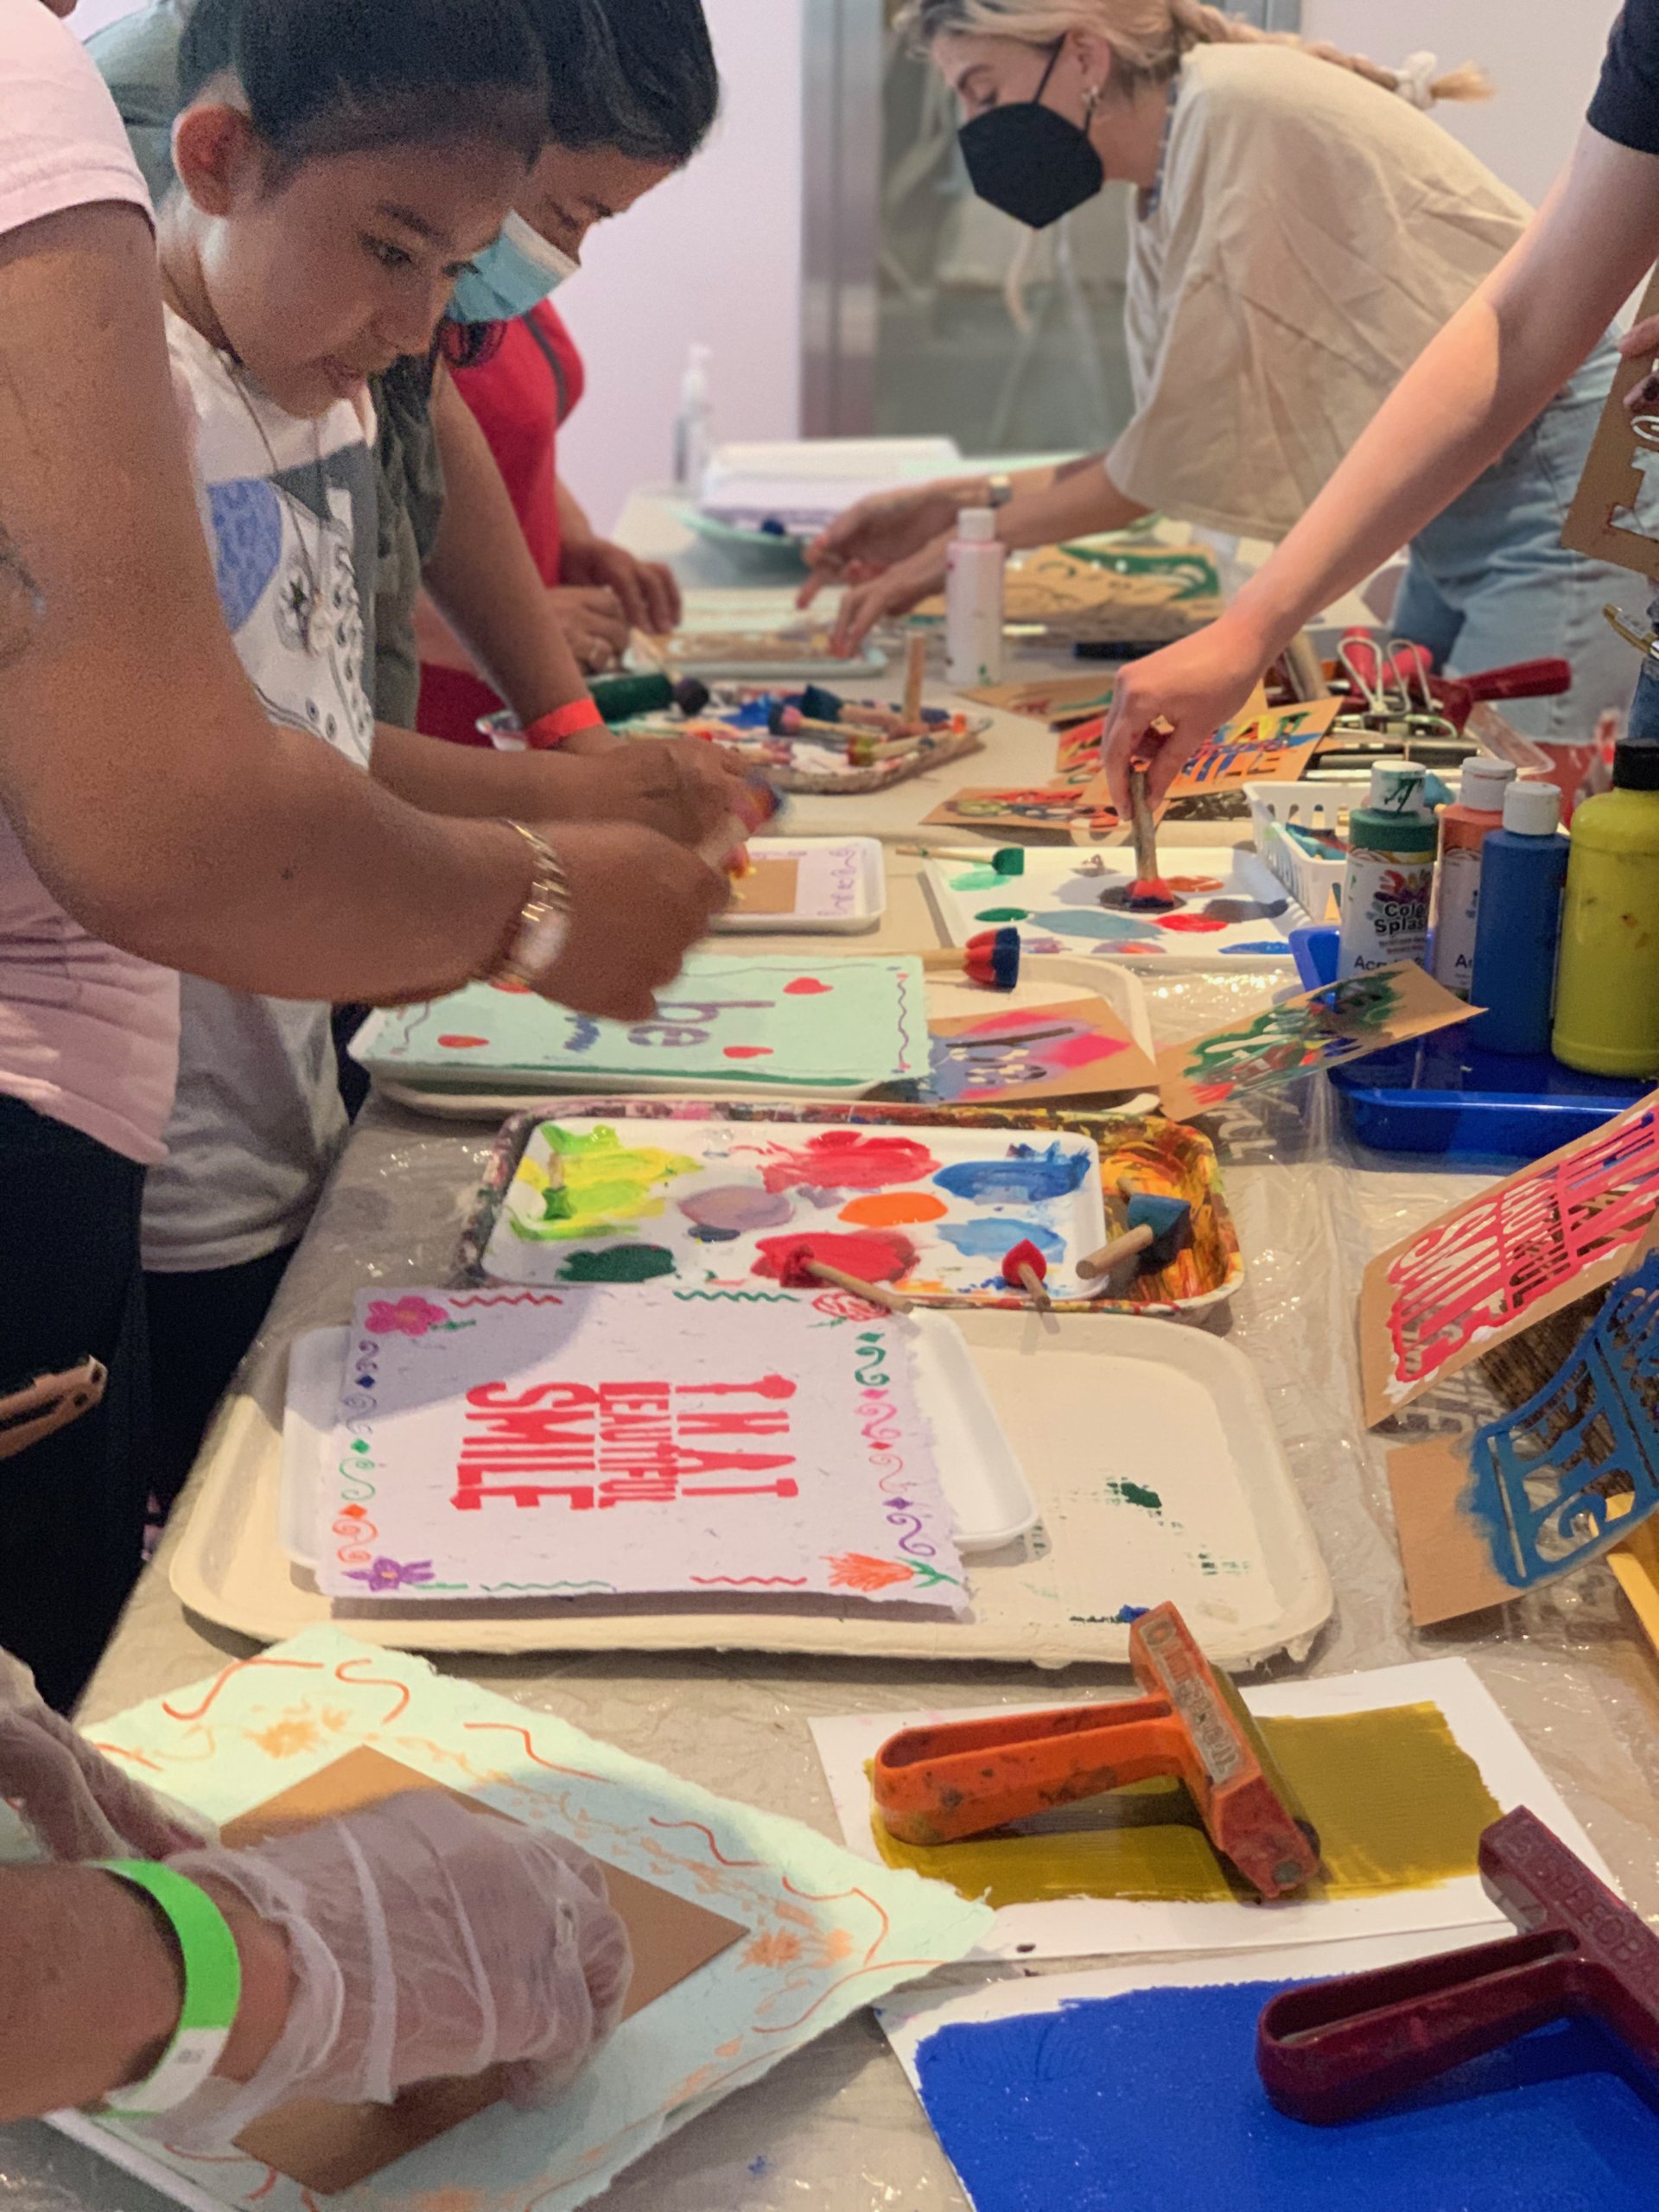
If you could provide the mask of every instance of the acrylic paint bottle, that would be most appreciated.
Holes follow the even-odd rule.
[[[1659,1074],[1659,747],[1624,744],[1615,751],[1612,791],[1584,802],[1573,814],[1552,1049],[1570,1067],[1597,1074],[1633,1077]]]
[[[953,688],[962,690],[998,684],[1002,679],[1004,609],[1007,551],[996,535],[997,513],[988,507],[961,511],[957,533],[948,550],[946,593],[947,678]]]
[[[1473,1001],[1484,1009],[1465,1033],[1474,1046],[1500,1053],[1543,1055],[1549,1050],[1568,844],[1560,830],[1561,794],[1553,783],[1513,783],[1505,796],[1502,828],[1485,837],[1471,993]]]
[[[1389,760],[1373,766],[1368,804],[1351,816],[1349,855],[1342,889],[1338,976],[1344,978],[1408,961],[1421,962],[1427,951],[1430,904],[1439,834],[1424,788],[1424,771],[1418,764]]]
[[[712,348],[705,344],[692,344],[682,382],[680,411],[675,426],[675,483],[695,498],[701,495],[703,477],[713,453],[713,409],[709,374],[713,356]]]
[[[1502,829],[1505,792],[1517,772],[1512,764],[1491,759],[1476,759],[1463,766],[1459,799],[1440,815],[1440,842],[1430,971],[1445,988],[1465,1001],[1470,999],[1482,880],[1483,849],[1489,835]]]

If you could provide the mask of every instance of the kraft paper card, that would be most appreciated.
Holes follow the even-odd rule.
[[[1596,560],[1615,564],[1650,580],[1659,577],[1659,541],[1643,524],[1643,510],[1653,512],[1649,488],[1659,465],[1659,407],[1647,403],[1633,416],[1626,402],[1650,372],[1651,358],[1645,354],[1620,361],[1562,537],[1563,545]],[[1637,310],[1638,321],[1659,314],[1659,275],[1655,274]]]
[[[873,1866],[801,1825],[716,1796],[546,1714],[435,1672],[420,1659],[359,1643],[331,1626],[309,1632],[107,1722],[93,1739],[115,1761],[222,1827],[309,1783],[352,1752],[367,1750],[512,1819],[543,1825],[579,1842],[607,1866],[747,1932],[621,2025],[565,2098],[549,2109],[521,2113],[498,2102],[422,2145],[351,2190],[352,2212],[396,2212],[463,2205],[467,2212],[575,2212],[664,2137],[891,1989],[968,1954],[990,1923],[990,1913],[909,1873]],[[316,2196],[264,2158],[188,2157],[132,2123],[65,2113],[54,2124],[200,2212],[315,2212]]]
[[[1116,1012],[1102,999],[1082,997],[1049,1006],[1021,1008],[932,1023],[933,1063],[930,1088],[943,1102],[952,1104],[1026,1103],[1157,1087],[1158,1069]]]
[[[1332,696],[1276,709],[1263,707],[1226,725],[1193,754],[1170,789],[1170,801],[1242,786],[1249,781],[1296,781],[1305,778],[1317,749],[1329,734],[1343,702]],[[1086,724],[1061,740],[1057,772],[1085,785],[1084,797],[1096,804],[1109,800],[1103,778],[1099,778],[1101,728],[1095,731],[1091,751]]]
[[[1478,1011],[1446,990],[1414,963],[1405,963],[1326,986],[1275,1005],[1245,1020],[1160,1052],[1156,1065],[1165,1114],[1185,1121],[1223,1105],[1243,1090],[1283,1086],[1309,1073],[1339,1066],[1384,1047],[1465,1021]]]
[[[1358,1325],[1366,1421],[1374,1427],[1496,1346],[1618,1275],[1659,1208],[1659,1090],[1590,1134],[1529,1166],[1395,1244],[1370,1264],[1363,1285]]]

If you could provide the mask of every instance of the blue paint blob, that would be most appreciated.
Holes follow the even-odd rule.
[[[1039,1205],[1075,1193],[1087,1179],[1090,1165],[1088,1154],[1066,1147],[1058,1141],[1041,1151],[1021,1143],[1011,1147],[1007,1160],[959,1163],[938,1171],[932,1180],[953,1196],[982,1205]]]
[[[1237,943],[1221,945],[1216,948],[1224,957],[1252,956],[1271,956],[1284,957],[1289,950],[1287,938],[1276,938],[1241,944]]]
[[[1033,927],[1061,936],[1109,942],[1146,939],[1147,932],[1146,920],[1128,914],[1106,912],[1096,906],[1071,911],[1046,911],[1030,917]]]
[[[1064,1258],[1065,1250],[1065,1240],[1046,1227],[1028,1222],[998,1217],[963,1224],[938,1224],[936,1234],[965,1256],[994,1259],[1000,1263],[1007,1253],[1020,1242],[1028,1240],[1051,1262]]]
[[[1543,2030],[1369,2119],[1336,2128],[1313,2127],[1281,2116],[1270,2106],[1254,2066],[1256,2019],[1278,1986],[1258,1984],[1203,1988],[1162,1988],[1069,2004],[1058,2012],[942,2029],[921,2046],[918,2067],[926,2111],[977,2212],[1123,2212],[1127,2207],[1181,2207],[1181,2212],[1651,2212],[1659,2199],[1659,2113],[1621,2072],[1624,2056],[1592,2024],[1570,2021]]]

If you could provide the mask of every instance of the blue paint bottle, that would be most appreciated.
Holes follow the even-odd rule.
[[[1560,831],[1560,794],[1552,784],[1528,783],[1513,785],[1504,797],[1503,829],[1490,832],[1484,842],[1471,991],[1472,1002],[1484,1009],[1469,1026],[1469,1041],[1484,1050],[1514,1055],[1542,1054],[1549,1051],[1564,889],[1570,848]]]

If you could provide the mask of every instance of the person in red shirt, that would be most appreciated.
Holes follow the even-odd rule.
[[[588,229],[625,210],[686,164],[702,144],[717,111],[720,82],[701,0],[599,0],[569,16],[570,65],[555,73],[550,145],[537,164],[520,213],[555,257],[574,265]],[[585,379],[580,353],[549,298],[525,314],[493,325],[475,341],[474,363],[452,368],[455,387],[485,432],[555,610],[585,671],[597,673],[619,664],[631,627],[665,633],[680,620],[679,591],[671,571],[600,537],[557,474],[557,434],[582,395]],[[469,746],[487,744],[476,725],[503,704],[433,607],[423,604],[420,626],[423,664],[419,729]]]

